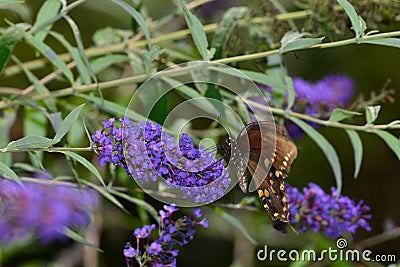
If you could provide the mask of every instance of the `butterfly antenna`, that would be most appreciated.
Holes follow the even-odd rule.
[[[293,226],[289,221],[288,224],[292,230],[296,235],[299,235],[299,233]]]

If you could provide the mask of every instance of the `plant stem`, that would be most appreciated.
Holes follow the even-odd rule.
[[[6,148],[4,148],[0,149],[1,154],[2,153],[13,152],[18,152],[37,151],[56,152],[60,151],[64,151],[83,152],[93,152],[95,149],[92,147],[80,148],[62,147],[51,147],[47,148],[43,148],[25,149],[14,149],[6,150]]]

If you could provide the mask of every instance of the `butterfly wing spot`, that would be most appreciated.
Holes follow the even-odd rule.
[[[283,164],[286,168],[287,166],[287,161],[283,161]]]
[[[275,176],[278,177],[279,177],[279,171],[275,171]]]
[[[274,217],[278,217],[279,216],[279,212],[278,214],[277,212],[273,214]],[[282,215],[284,216],[283,213]]]
[[[264,163],[267,168],[270,164],[271,163],[270,160],[266,159],[265,159]]]
[[[285,190],[285,187],[283,183],[280,184],[280,189],[281,191]]]

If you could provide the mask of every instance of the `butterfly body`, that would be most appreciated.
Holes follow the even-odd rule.
[[[273,221],[278,220],[286,223],[289,219],[288,203],[286,197],[284,180],[290,171],[291,164],[297,156],[297,149],[294,143],[288,139],[282,127],[271,122],[263,121],[261,122],[253,122],[248,125],[240,132],[236,142],[235,147],[242,155],[248,153],[248,160],[246,166],[253,178],[252,184],[249,186],[257,190],[262,205],[269,213]],[[243,192],[247,192],[248,186],[248,181],[243,168],[243,164],[238,164],[242,166],[239,171],[242,175],[239,181],[239,185]]]

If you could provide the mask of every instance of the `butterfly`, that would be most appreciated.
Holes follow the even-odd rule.
[[[289,223],[289,209],[285,191],[285,185],[284,180],[290,171],[291,166],[294,160],[297,156],[297,148],[295,144],[289,140],[283,128],[280,126],[268,121],[263,121],[259,122],[253,122],[249,124],[239,133],[238,137],[234,142],[234,163],[237,167],[240,174],[239,186],[244,193],[246,193],[249,185],[244,168],[248,169],[253,179],[249,189],[256,189],[260,198],[262,205],[268,212],[272,220],[284,223]],[[244,162],[244,156],[247,152],[248,157],[247,166]]]

